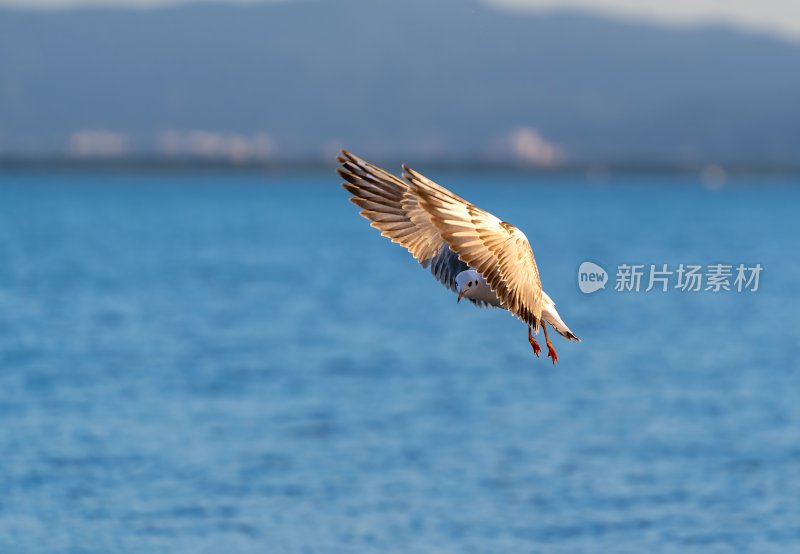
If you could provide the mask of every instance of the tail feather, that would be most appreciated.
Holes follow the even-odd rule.
[[[567,339],[572,341],[581,342],[581,339],[576,336],[563,321],[555,308],[555,304],[554,303],[550,305],[545,305],[542,312],[542,319],[549,324],[561,335]]]

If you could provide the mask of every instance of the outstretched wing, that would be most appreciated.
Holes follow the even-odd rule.
[[[338,159],[343,165],[337,171],[347,182],[342,186],[353,195],[349,200],[363,209],[360,214],[371,221],[371,226],[380,230],[382,235],[406,248],[423,267],[429,268],[434,276],[452,291],[456,291],[455,275],[469,268],[450,248],[442,238],[438,229],[431,221],[431,217],[420,204],[416,192],[410,185],[399,178],[361,159],[344,149]]]
[[[520,319],[538,330],[543,305],[541,282],[531,247],[524,233],[514,226],[477,207],[404,165],[404,177],[414,188],[419,203],[426,212],[444,240],[463,262],[475,269],[483,276],[504,307]]]

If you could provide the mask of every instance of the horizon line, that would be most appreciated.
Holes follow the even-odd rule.
[[[655,161],[625,161],[579,162],[548,166],[499,161],[443,159],[422,159],[412,164],[430,169],[449,171],[504,172],[539,174],[571,174],[580,173],[601,179],[608,177],[615,173],[627,174],[643,173],[673,175],[678,174],[706,174],[712,177],[724,179],[730,176],[753,175],[774,175],[793,176],[800,175],[800,165],[757,163],[726,164],[722,162],[696,163],[686,163]],[[331,170],[339,165],[336,160],[304,159],[289,159],[233,162],[229,160],[194,158],[168,159],[160,157],[105,158],[90,158],[80,159],[56,156],[38,157],[14,156],[0,156],[0,171],[19,170],[90,170],[113,171],[135,170],[152,171],[168,170],[181,171],[212,170],[225,171],[281,171],[294,172]],[[396,158],[379,158],[370,162],[385,167],[398,167],[409,161]]]

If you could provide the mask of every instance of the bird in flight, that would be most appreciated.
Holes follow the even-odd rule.
[[[406,248],[423,267],[428,268],[441,283],[457,294],[459,303],[463,297],[480,307],[492,306],[505,309],[528,325],[528,340],[538,358],[541,348],[534,337],[542,327],[550,359],[554,363],[559,359],[547,333],[548,323],[567,340],[580,341],[562,320],[555,308],[555,303],[543,290],[531,246],[523,232],[514,226],[481,209],[404,165],[402,179],[344,150],[338,160],[342,165],[337,171],[347,181],[342,186],[352,195],[350,201],[361,208],[360,215],[370,220],[372,226],[380,230],[382,235]]]

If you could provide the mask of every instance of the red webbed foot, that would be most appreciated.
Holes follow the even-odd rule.
[[[533,353],[538,357],[539,357],[541,350],[541,348],[538,343],[532,335],[530,327],[529,328],[529,334],[528,339],[533,349]]]
[[[547,324],[543,322],[542,325],[542,329],[543,329],[547,347],[548,347],[548,358],[549,356],[552,360],[553,365],[557,362],[558,358],[557,354],[549,339],[547,331]]]
[[[551,358],[552,358],[552,363],[554,364],[558,361],[558,357],[556,351],[553,347],[549,341],[547,342],[548,352],[547,356]]]

